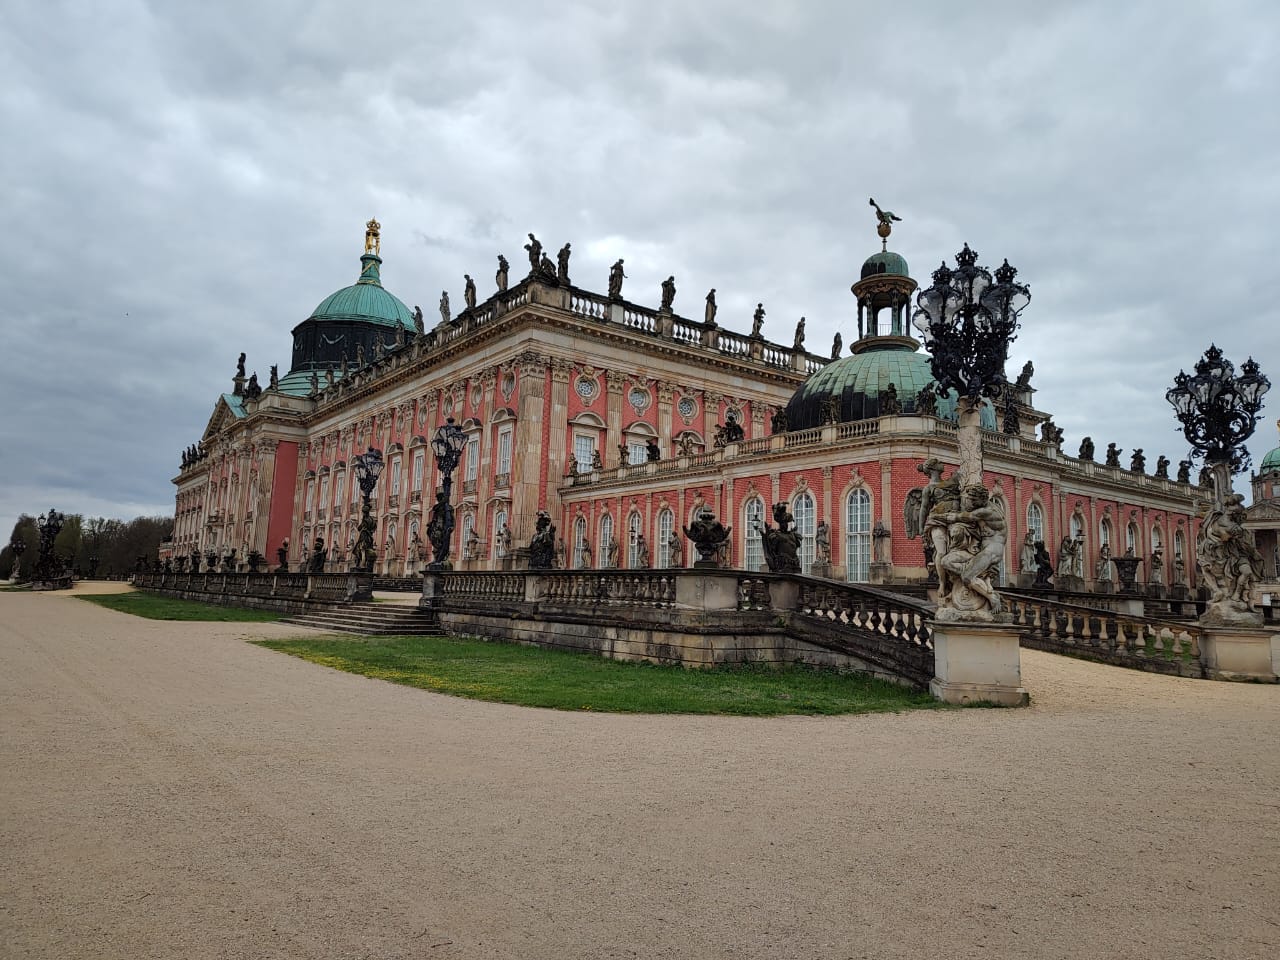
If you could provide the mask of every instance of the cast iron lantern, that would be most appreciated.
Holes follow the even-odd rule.
[[[441,490],[436,497],[426,529],[428,541],[433,548],[433,559],[428,568],[438,570],[446,568],[453,531],[455,527],[454,511],[450,502],[452,487],[452,474],[459,462],[461,453],[469,440],[451,416],[439,427],[430,443],[442,480]]]
[[[1193,376],[1180,370],[1165,398],[1174,408],[1183,433],[1195,454],[1202,456],[1207,464],[1228,463],[1233,474],[1245,469],[1251,460],[1244,443],[1254,432],[1263,397],[1272,385],[1251,357],[1242,364],[1240,375],[1236,375],[1234,365],[1212,344],[1197,363]]]
[[[1019,316],[1031,300],[1028,286],[1016,282],[1017,270],[1006,261],[993,274],[977,263],[977,254],[966,245],[956,256],[957,269],[948,268],[944,262],[932,275],[933,284],[917,296],[917,309],[912,320],[931,356],[931,367],[939,393],[952,389],[975,404],[983,397],[998,399],[1006,383],[1004,369],[1010,343],[1015,339]]]
[[[354,472],[364,498],[367,501],[371,496],[384,466],[381,451],[371,446],[366,453],[353,457]]]

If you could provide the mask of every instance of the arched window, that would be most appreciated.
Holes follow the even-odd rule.
[[[494,556],[498,558],[506,557],[506,553],[503,544],[503,539],[501,535],[503,528],[508,522],[508,516],[506,510],[499,510],[495,512],[491,541],[494,545]]]
[[[801,565],[802,573],[809,574],[813,562],[815,546],[814,542],[816,523],[813,497],[807,492],[801,494],[794,499],[792,511],[795,522],[795,529],[801,539]]]
[[[610,546],[614,538],[614,526],[611,514],[606,513],[602,517],[600,523],[600,533],[598,543],[598,565],[605,567],[610,565],[609,560]]]
[[[1033,533],[1035,541],[1045,541],[1044,517],[1042,508],[1037,502],[1031,502],[1027,508],[1027,529]]]
[[[1110,521],[1104,518],[1101,522],[1099,529],[1100,549],[1104,546],[1110,548],[1112,543],[1112,529]]]
[[[1186,580],[1184,576],[1180,581],[1176,562],[1180,557],[1183,561],[1183,569],[1185,572],[1187,561],[1185,535],[1181,529],[1176,529],[1174,537],[1174,556],[1172,560],[1174,563],[1174,583],[1179,585]]]
[[[665,568],[679,565],[678,555],[673,558],[669,546],[674,528],[674,515],[670,509],[664,508],[659,513],[657,519],[657,541],[652,547],[654,566],[658,568]]]
[[[744,506],[744,522],[745,570],[757,572],[765,568],[761,531],[765,516],[765,504],[759,497],[751,497]]]
[[[1138,546],[1138,530],[1135,523],[1131,522],[1126,526],[1126,551],[1132,551],[1136,554]]]
[[[867,582],[869,578],[869,568],[871,553],[871,498],[865,490],[858,489],[851,492],[846,501],[846,512],[845,523],[846,535],[845,556],[847,575],[847,580],[851,582]]]
[[[582,569],[584,565],[587,525],[586,517],[580,516],[575,519],[573,530],[573,540],[571,569]]]
[[[392,520],[387,524],[386,545],[386,550],[389,556],[395,552],[397,545],[398,526],[396,521]]]
[[[628,516],[628,568],[635,568],[639,566],[639,540],[642,533],[642,524],[640,514],[635,511]]]

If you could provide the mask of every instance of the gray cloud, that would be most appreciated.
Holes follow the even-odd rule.
[[[1164,4],[899,4],[890,15],[852,3],[654,3],[437,5],[433,4],[58,4],[9,10],[0,40],[0,156],[5,357],[0,444],[8,482],[0,491],[0,527],[24,510],[168,512],[180,448],[197,438],[242,349],[258,373],[289,360],[289,330],[331,291],[354,280],[365,219],[383,221],[386,285],[408,303],[427,303],[471,272],[485,295],[497,251],[517,261],[524,232],[534,230],[550,248],[572,239],[576,282],[603,289],[609,262],[626,257],[629,295],[657,303],[660,280],[677,275],[677,308],[696,316],[706,288],[717,286],[723,322],[745,328],[757,300],[768,308],[766,333],[785,341],[802,313],[815,350],[854,328],[849,284],[877,244],[865,200],[872,194],[905,218],[892,239],[919,279],[969,241],[992,267],[1009,256],[1035,294],[1010,364],[1035,359],[1038,404],[1055,413],[1072,449],[1082,434],[1176,458],[1184,451],[1162,391],[1213,339],[1238,361],[1251,352],[1280,384],[1280,308],[1268,293],[1280,190],[1273,94],[1280,80],[1280,15],[1265,1],[1173,10]],[[1268,425],[1251,444],[1257,455],[1277,442]]]

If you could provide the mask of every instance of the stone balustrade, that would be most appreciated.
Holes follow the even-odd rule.
[[[139,573],[133,575],[133,583],[139,589],[192,600],[199,600],[290,612],[297,612],[318,604],[344,603],[372,598],[371,578],[366,575],[343,573],[317,574],[291,573]]]
[[[1160,619],[1046,599],[1005,590],[1002,595],[1024,646],[1156,672],[1197,678],[1205,676],[1200,652],[1204,631],[1197,623]]]

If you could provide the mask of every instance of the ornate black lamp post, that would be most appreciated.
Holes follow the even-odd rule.
[[[1008,525],[1001,511],[991,504],[982,480],[981,401],[1001,397],[1006,389],[1005,365],[1020,315],[1031,299],[1028,287],[1015,281],[1017,270],[1006,261],[993,274],[977,263],[977,254],[966,245],[956,256],[955,270],[943,263],[932,275],[933,285],[919,293],[913,323],[931,354],[931,368],[939,395],[953,389],[958,395],[959,485],[940,484],[941,470],[921,492],[918,524],[925,537],[927,559],[939,581],[938,620],[990,621],[1002,612],[1002,603],[988,572],[1003,555]],[[955,523],[969,527],[967,536],[953,539],[955,524],[939,524],[933,519],[944,514],[959,518]]]
[[[1212,344],[1195,366],[1194,376],[1180,370],[1166,396],[1182,426],[1182,430],[1194,453],[1204,458],[1206,465],[1229,464],[1231,474],[1239,472],[1249,465],[1249,455],[1244,443],[1254,432],[1264,396],[1272,384],[1251,357],[1242,364],[1240,376],[1236,376],[1234,365]]]
[[[961,442],[961,471],[966,482],[981,482],[981,452],[979,430],[979,406],[983,398],[995,400],[1003,395],[1007,383],[1005,372],[1009,344],[1015,339],[1019,316],[1031,300],[1028,286],[1016,282],[1017,270],[1006,261],[993,274],[977,263],[977,254],[966,245],[956,256],[957,268],[953,270],[944,263],[932,274],[933,284],[918,294],[913,322],[931,356],[931,367],[939,395],[952,388],[959,394],[959,425],[973,427],[970,443]]]
[[[427,567],[431,570],[447,569],[449,551],[454,525],[454,511],[451,504],[452,474],[460,461],[461,453],[467,442],[467,437],[450,416],[439,428],[430,443],[437,466],[442,475],[442,487],[436,497],[427,526],[427,536],[433,550],[433,561]]]
[[[1247,467],[1250,461],[1245,442],[1254,431],[1263,398],[1272,384],[1251,357],[1242,364],[1240,374],[1213,344],[1196,364],[1194,376],[1181,370],[1166,394],[1194,454],[1203,457],[1213,482],[1213,503],[1200,528],[1197,545],[1197,560],[1211,598],[1202,621],[1209,623],[1253,625],[1261,622],[1252,604],[1252,587],[1261,574],[1262,562],[1251,532],[1242,525],[1245,518],[1244,496],[1232,492],[1231,476]]]
[[[372,514],[371,497],[384,466],[381,451],[370,446],[365,453],[353,457],[353,468],[362,493],[362,513],[359,525],[354,557],[354,571],[368,573],[372,572],[375,558],[374,535],[376,528],[376,521]]]
[[[54,550],[54,543],[64,523],[64,515],[51,508],[47,514],[41,514],[36,522],[40,537],[38,558],[34,573],[35,579],[53,581],[62,574],[62,566]]]

